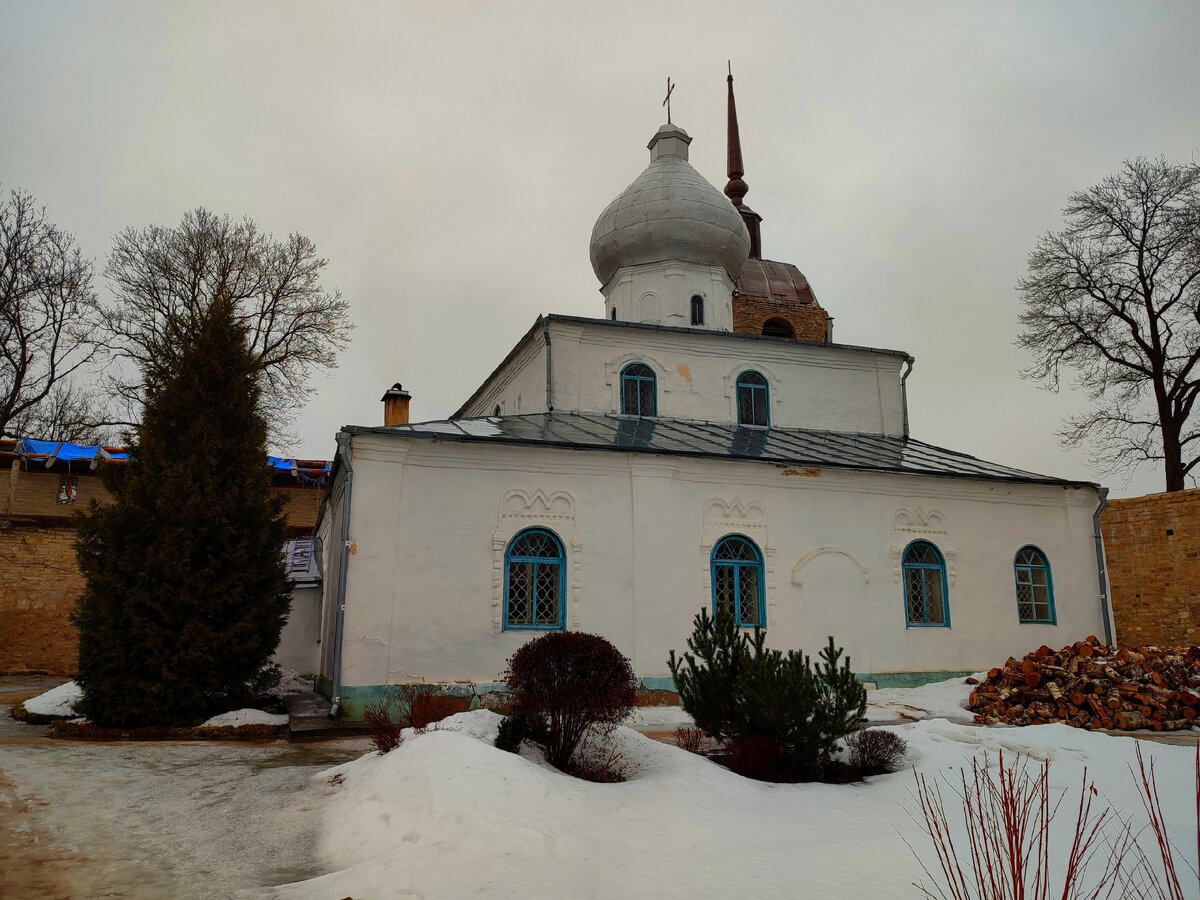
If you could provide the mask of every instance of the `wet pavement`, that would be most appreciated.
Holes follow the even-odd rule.
[[[312,776],[327,768],[358,757],[370,748],[363,738],[310,743],[140,742],[92,743],[49,739],[47,725],[28,725],[10,718],[11,705],[61,683],[64,679],[0,675],[0,894],[24,898],[244,898],[272,896],[272,886],[320,874],[314,850],[320,825],[321,797],[330,787]]]

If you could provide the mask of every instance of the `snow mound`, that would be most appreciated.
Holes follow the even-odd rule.
[[[689,714],[679,706],[651,706],[647,707],[638,707],[634,709],[627,723],[630,727],[641,730],[670,730],[680,726],[693,726],[694,722]]]
[[[898,720],[912,721],[937,718],[942,718],[962,723],[974,722],[974,715],[966,706],[972,688],[962,676],[913,688],[888,688],[869,691],[867,695],[868,703],[866,714],[868,722],[894,722]],[[985,678],[986,672],[973,675],[978,680]]]
[[[42,694],[24,701],[24,708],[29,713],[42,716],[51,716],[72,717],[76,715],[74,706],[82,697],[82,690],[75,681],[69,681]]]
[[[849,785],[771,785],[742,778],[704,758],[649,739],[626,727],[614,731],[610,740],[632,775],[624,784],[593,784],[570,777],[530,757],[502,752],[490,745],[501,717],[483,709],[451,717],[424,735],[413,735],[388,755],[373,753],[314,778],[315,802],[325,806],[318,851],[328,874],[279,888],[280,896],[300,900],[348,896],[377,898],[424,897],[728,897],[731,893],[780,898],[831,896],[854,898],[908,896],[913,882],[928,882],[906,841],[932,859],[926,837],[911,817],[914,766],[926,778],[952,777],[973,758],[1022,755],[1051,761],[1051,788],[1071,791],[1065,810],[1078,795],[1083,770],[1125,814],[1141,814],[1129,768],[1136,742],[1059,726],[989,729],[935,720],[888,727],[910,743],[905,771]],[[1166,791],[1162,797],[1169,831],[1193,866],[1195,811],[1184,791]],[[1144,752],[1155,759],[1159,787],[1191,783],[1193,749],[1143,743]],[[1074,819],[1068,812],[1054,821],[1054,845],[1065,853]],[[958,829],[961,815],[951,806],[950,817]]]
[[[254,709],[240,709],[221,714],[213,717],[204,722],[201,727],[237,727],[247,725],[266,725],[277,726],[289,724],[289,717],[285,714],[273,714]]]

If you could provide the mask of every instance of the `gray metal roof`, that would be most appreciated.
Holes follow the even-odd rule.
[[[904,437],[797,429],[740,427],[728,424],[661,418],[642,418],[597,413],[553,412],[496,417],[455,419],[388,427],[347,426],[343,430],[355,434],[371,433],[417,439],[444,440],[459,442],[547,446],[581,450],[633,452],[769,462],[782,464],[879,471],[928,476],[953,477],[1062,485],[1096,485],[1045,476],[996,464]]]

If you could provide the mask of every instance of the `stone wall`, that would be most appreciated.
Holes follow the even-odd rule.
[[[1113,500],[1101,517],[1117,642],[1125,647],[1149,644],[1200,644],[1200,488],[1184,491]]]
[[[73,674],[77,663],[77,634],[69,618],[83,585],[76,566],[74,549],[75,529],[68,526],[38,525],[17,525],[0,519],[0,673],[36,672],[59,675]]]
[[[738,295],[733,298],[734,331],[740,333],[761,334],[766,320],[778,318],[788,321],[794,329],[796,339],[817,342],[826,342],[828,315],[824,309],[815,305],[802,305],[792,301],[778,301],[770,299]]]
[[[76,566],[74,512],[84,510],[91,498],[103,502],[109,496],[99,475],[86,468],[76,476],[75,502],[59,503],[63,474],[39,469],[36,463],[27,469],[18,467],[6,473],[0,527],[0,673],[41,672],[58,675],[74,674],[78,657],[77,633],[69,618],[84,584]],[[274,489],[286,498],[285,516],[294,537],[311,534],[324,488],[279,486]]]

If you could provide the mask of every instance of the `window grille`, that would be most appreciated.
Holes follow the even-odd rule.
[[[1018,614],[1020,623],[1056,624],[1051,574],[1049,564],[1044,554],[1037,547],[1027,546],[1018,551],[1014,561]]]
[[[298,572],[302,573],[308,572],[312,564],[313,552],[313,543],[311,539],[297,539],[292,542],[292,548],[289,558],[287,570],[289,574]]]
[[[745,371],[738,377],[737,386],[738,425],[769,426],[769,390],[766,378],[756,371]]]
[[[921,540],[912,542],[905,550],[902,564],[907,624],[911,626],[950,626],[945,564],[942,555],[935,545],[927,541]]]
[[[504,624],[505,629],[563,629],[565,621],[565,554],[561,542],[553,532],[538,527],[518,533],[510,542],[505,553]]]
[[[647,365],[640,363],[632,363],[624,368],[621,373],[621,413],[626,415],[647,416],[656,416],[656,377],[654,371]]]
[[[704,324],[704,299],[699,295],[695,295],[691,297],[691,322],[692,326],[699,326]]]
[[[766,626],[764,585],[762,556],[757,546],[750,539],[735,535],[724,538],[714,546],[711,557],[713,605],[714,615],[722,611],[730,612],[741,627]]]

